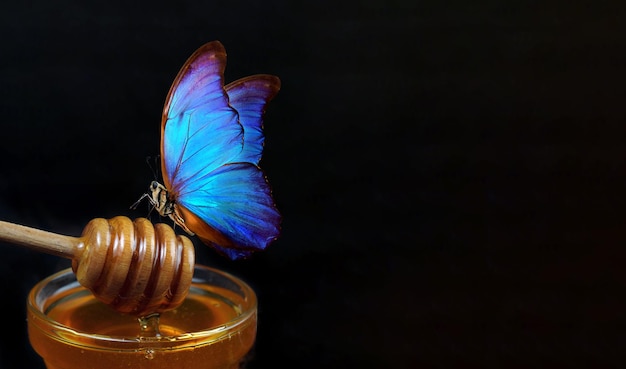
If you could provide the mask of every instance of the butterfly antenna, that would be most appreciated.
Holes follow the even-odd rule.
[[[146,158],[146,162],[150,169],[151,169],[154,179],[158,181],[160,177],[160,175],[159,171],[160,167],[159,163],[160,155],[155,155],[157,156],[149,156]]]
[[[146,156],[146,163],[150,169],[154,177],[154,181],[158,181],[158,170],[159,166],[158,165],[159,155],[155,156]],[[149,196],[151,196],[150,192],[146,192],[134,203],[129,208],[135,210],[142,201],[146,198],[150,200]],[[155,207],[151,200],[149,202],[149,209],[148,216],[151,214]]]

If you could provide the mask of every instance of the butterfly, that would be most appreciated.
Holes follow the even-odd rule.
[[[263,119],[267,103],[278,93],[281,83],[278,77],[266,74],[252,75],[224,85],[224,72],[226,64],[226,51],[218,40],[203,45],[192,54],[180,70],[168,93],[162,115],[161,134],[161,168],[164,184],[152,180],[148,191],[130,208],[135,208],[145,197],[161,216],[167,216],[190,235],[194,235],[221,254],[233,259],[246,258],[256,251],[264,249],[279,237],[281,216],[275,204],[270,186],[265,174],[259,166],[264,146]]]

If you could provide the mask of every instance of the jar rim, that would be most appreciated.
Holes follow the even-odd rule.
[[[222,270],[207,266],[195,264],[192,285],[210,282],[197,274],[212,275],[223,278],[231,283],[230,287],[239,289],[236,291],[230,291],[240,295],[245,302],[245,306],[241,306],[241,313],[227,321],[216,326],[191,332],[187,332],[176,335],[161,335],[157,337],[149,337],[109,335],[88,332],[63,324],[48,316],[44,311],[44,304],[45,300],[41,295],[45,288],[50,286],[54,283],[60,283],[54,291],[57,295],[67,289],[80,286],[72,269],[68,268],[57,272],[41,280],[32,287],[27,298],[27,308],[35,320],[39,321],[38,325],[44,325],[56,335],[67,337],[77,337],[88,338],[94,342],[122,344],[145,343],[156,344],[161,343],[165,345],[173,343],[177,346],[196,341],[211,342],[222,339],[252,323],[252,318],[256,317],[257,311],[257,299],[254,290],[240,278]]]

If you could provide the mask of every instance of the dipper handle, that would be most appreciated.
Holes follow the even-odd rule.
[[[34,250],[66,258],[73,259],[76,253],[81,240],[74,237],[61,235],[4,221],[0,221],[0,240],[24,246]]]
[[[180,305],[186,296],[192,281],[195,258],[193,243],[186,236],[176,235],[171,227],[162,223],[154,225],[145,218],[138,218],[133,221],[126,217],[120,216],[109,219],[97,218],[91,220],[84,229],[81,237],[66,236],[11,223],[0,221],[0,239],[36,250],[72,260],[72,268],[80,284],[91,291],[100,300],[120,312],[140,316],[171,310]]]

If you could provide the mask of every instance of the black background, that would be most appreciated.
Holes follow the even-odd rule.
[[[77,237],[91,218],[124,215],[134,218],[146,213],[128,208],[146,189],[153,176],[144,159],[158,154],[161,110],[170,84],[187,57],[203,43],[219,39],[228,50],[227,82],[254,73],[272,73],[282,78],[282,90],[268,108],[265,121],[266,147],[262,162],[284,218],[282,238],[249,260],[232,263],[196,242],[197,261],[225,269],[245,279],[258,292],[260,317],[257,344],[247,367],[356,368],[609,366],[624,359],[624,241],[626,32],[623,25],[626,14],[619,2],[413,1],[264,1],[194,2],[88,5],[78,1],[9,2],[0,6],[0,219]],[[1,243],[0,271],[5,325],[0,352],[1,368],[44,368],[27,340],[25,314],[26,293],[39,279],[70,265],[68,260]]]

